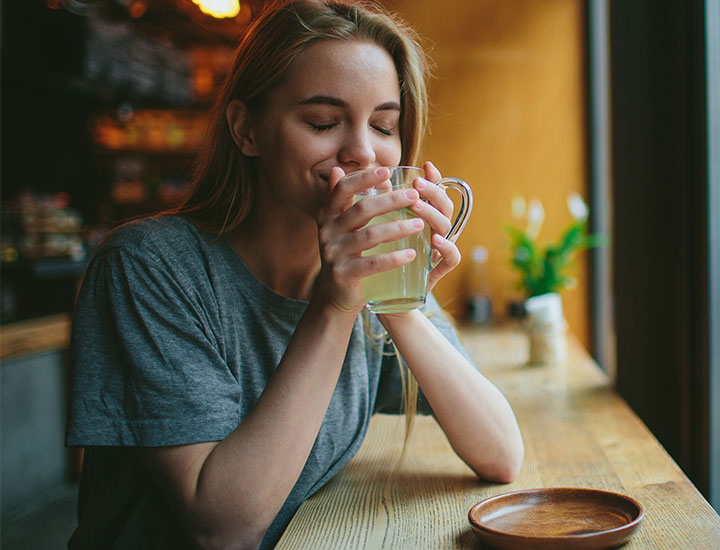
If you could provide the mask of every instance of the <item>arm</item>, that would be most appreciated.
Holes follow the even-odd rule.
[[[378,316],[414,375],[455,451],[480,477],[503,482],[513,481],[519,471],[524,451],[521,435],[512,409],[500,391],[475,368],[432,324],[421,312],[416,310],[407,313]],[[428,292],[445,275],[460,263],[460,254],[455,244],[441,237],[449,231],[453,205],[443,189],[417,181],[416,188],[428,202],[419,201],[411,208],[433,228],[432,244],[440,261],[428,276]],[[431,163],[425,163],[426,180],[437,182],[442,176]]]
[[[436,417],[456,453],[482,478],[500,482],[510,482],[516,477],[522,463],[523,445],[520,431],[511,408],[502,393],[467,360],[439,331],[422,312],[416,310],[406,314],[384,315],[381,320],[401,354],[416,378]]]
[[[311,305],[299,325],[275,374],[251,412],[224,441],[177,446],[139,449],[140,457],[198,546],[202,548],[253,548],[259,545],[265,532],[283,504],[300,474],[319,430],[339,374],[355,315],[345,313],[337,314],[334,308],[317,308]]]

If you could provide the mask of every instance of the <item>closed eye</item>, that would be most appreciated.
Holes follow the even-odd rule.
[[[374,130],[375,130],[380,133],[387,136],[391,136],[395,134],[393,129],[384,128],[380,126],[372,126]]]
[[[314,130],[318,132],[321,132],[329,130],[336,126],[336,123],[318,124],[310,122],[306,123]]]

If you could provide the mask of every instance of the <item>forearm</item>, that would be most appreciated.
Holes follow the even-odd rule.
[[[354,315],[331,313],[331,308],[316,308],[311,304],[296,329],[282,360],[252,411],[228,437],[186,465],[189,470],[179,476],[183,480],[175,497],[181,516],[197,543],[203,547],[242,548],[246,540],[258,543],[284,503],[300,475],[317,436],[341,370],[354,320]]]
[[[465,358],[419,310],[402,317],[384,316],[381,320],[416,378],[436,417],[457,454],[482,478],[505,482],[510,481],[516,476],[522,462],[523,446],[521,435],[511,407],[500,391],[469,362]]]

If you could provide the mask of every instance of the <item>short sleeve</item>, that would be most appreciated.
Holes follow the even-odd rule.
[[[161,446],[223,439],[239,423],[238,410],[241,388],[226,363],[220,328],[213,325],[212,294],[201,292],[203,284],[182,279],[181,270],[143,250],[118,246],[102,252],[92,261],[79,296],[73,325],[72,344],[73,376],[67,438],[68,445]]]

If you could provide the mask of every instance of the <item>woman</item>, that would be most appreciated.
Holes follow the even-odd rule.
[[[353,195],[388,179],[387,166],[414,163],[424,128],[426,105],[422,53],[405,28],[385,14],[353,4],[306,1],[273,8],[259,17],[240,45],[235,65],[217,101],[216,124],[189,200],[175,213],[127,224],[114,232],[96,254],[81,290],[73,333],[74,381],[67,444],[86,447],[80,495],[79,525],[70,542],[70,548],[268,548],[274,545],[297,508],[351,459],[361,445],[372,412],[399,410],[399,369],[392,366],[374,334],[386,331],[422,389],[419,409],[434,414],[459,456],[482,478],[508,483],[517,474],[522,458],[522,442],[512,410],[500,392],[471,364],[431,296],[424,311],[364,317],[359,284],[364,277],[411,262],[413,250],[363,257],[361,251],[420,231],[425,223],[434,230],[432,243],[441,260],[428,279],[430,288],[460,262],[457,247],[442,237],[449,229],[452,204],[436,182],[441,176],[432,164],[425,163],[426,180],[417,178],[414,190],[384,194],[353,206]],[[411,208],[419,219],[385,225],[381,235],[364,227],[373,216],[400,208]]]

